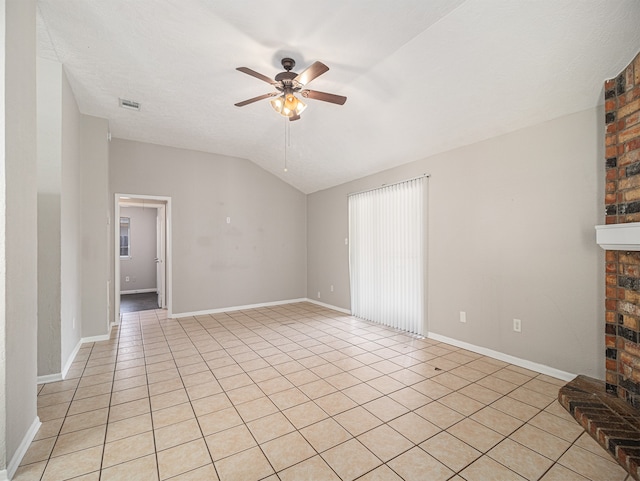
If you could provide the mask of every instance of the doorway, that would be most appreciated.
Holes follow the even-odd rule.
[[[157,309],[167,309],[169,318],[172,312],[171,252],[171,197],[130,194],[115,194],[114,297],[114,323],[119,324],[122,313],[134,310]]]

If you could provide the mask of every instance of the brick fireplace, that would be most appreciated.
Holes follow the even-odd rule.
[[[640,55],[617,77],[605,83],[606,161],[606,188],[605,193],[606,225],[640,221]],[[624,400],[636,409],[640,409],[640,350],[639,337],[640,315],[640,252],[606,251],[606,391]]]
[[[600,445],[609,451],[634,479],[640,481],[640,251],[632,251],[628,245],[624,250],[607,250],[605,269],[606,288],[605,297],[606,318],[605,329],[605,356],[606,378],[604,382],[580,376],[563,387],[559,393],[559,401]],[[605,163],[606,171],[605,204],[606,222],[607,226],[640,222],[640,54],[615,78],[605,82]],[[629,230],[630,225],[623,228],[604,227],[608,230]],[[640,244],[636,238],[632,244]]]

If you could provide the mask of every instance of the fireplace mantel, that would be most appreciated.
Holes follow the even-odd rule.
[[[626,223],[602,225],[595,226],[596,232],[596,241],[603,249],[607,250],[640,251],[640,222],[634,222],[632,223]]]

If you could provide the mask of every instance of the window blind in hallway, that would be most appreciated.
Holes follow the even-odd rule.
[[[425,242],[425,176],[349,196],[349,258],[351,293],[351,311],[354,316],[424,336],[425,328],[424,304]]]

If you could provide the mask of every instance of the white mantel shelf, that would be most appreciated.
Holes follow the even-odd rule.
[[[628,223],[601,225],[595,226],[596,232],[596,241],[603,249],[608,250],[640,251],[640,222]]]

